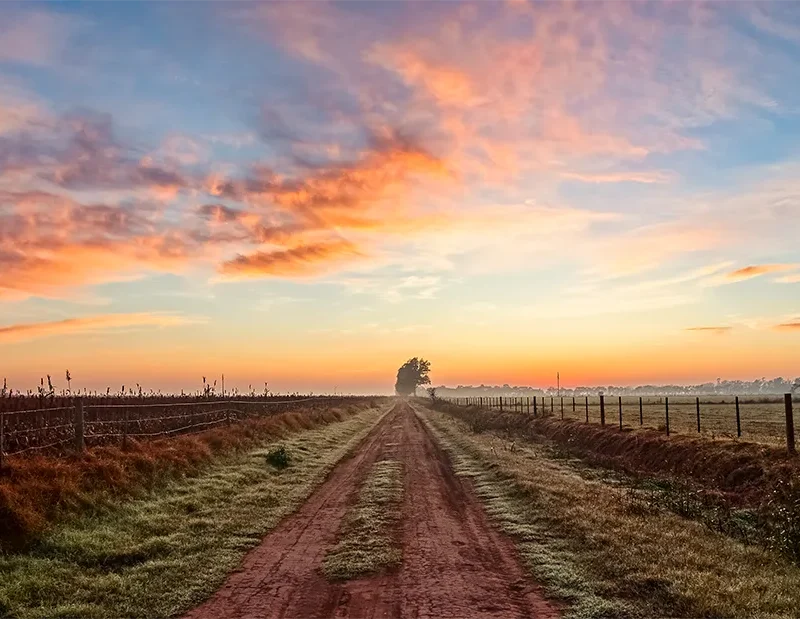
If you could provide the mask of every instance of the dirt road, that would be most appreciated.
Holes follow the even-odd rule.
[[[279,617],[520,617],[555,618],[560,613],[542,597],[539,588],[526,577],[513,545],[491,525],[469,482],[455,476],[448,459],[409,404],[400,401],[378,424],[350,458],[340,463],[321,487],[316,490],[300,510],[277,526],[245,559],[242,565],[209,600],[186,615],[187,619]],[[335,544],[342,519],[374,462],[390,458],[403,463],[405,495],[400,529],[396,533],[403,545],[402,567],[385,574],[338,583],[329,583],[319,570],[326,551]]]

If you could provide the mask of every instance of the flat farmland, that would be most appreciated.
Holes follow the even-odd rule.
[[[640,412],[640,398],[636,396],[622,396],[622,422],[625,427],[646,427],[666,432],[668,403],[670,433],[698,434],[698,403],[695,396],[646,396],[641,398],[641,417]],[[739,424],[742,439],[773,444],[786,444],[786,422],[784,398],[779,396],[739,396]],[[735,396],[699,396],[700,433],[712,438],[738,438],[736,404]],[[556,417],[568,419],[587,420],[592,423],[601,423],[600,397],[596,396],[575,396],[573,405],[573,396],[539,396],[535,407],[538,415],[544,406],[545,413]],[[607,425],[619,425],[619,396],[605,396],[605,421]],[[533,413],[533,402],[527,398],[504,398],[504,408]],[[800,428],[800,404],[796,400],[793,405],[794,428]],[[499,404],[492,402],[491,409],[499,408]]]
[[[172,468],[189,446],[212,445],[231,434],[230,447],[215,454],[199,449],[204,458],[170,478],[151,477],[135,491],[114,497],[82,494],[69,499],[85,505],[32,532],[25,544],[6,545],[0,559],[0,609],[9,617],[183,617],[187,619],[231,617],[509,617],[597,619],[657,616],[795,617],[800,613],[799,560],[784,548],[714,529],[700,515],[676,512],[624,478],[577,459],[565,459],[542,442],[513,431],[505,418],[532,421],[521,414],[397,399],[299,403],[291,411],[173,438],[159,438],[147,447],[148,467],[164,457]],[[53,456],[59,469],[101,459],[124,461],[141,448],[135,441],[126,448],[91,446],[84,456]],[[0,481],[0,498],[29,465],[46,466],[44,455],[10,457],[7,479]],[[541,422],[569,426],[553,418]],[[16,492],[32,487],[22,482]]]

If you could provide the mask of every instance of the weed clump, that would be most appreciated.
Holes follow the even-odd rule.
[[[290,464],[291,458],[289,453],[283,445],[269,451],[266,457],[267,463],[277,469],[281,470],[287,468]]]

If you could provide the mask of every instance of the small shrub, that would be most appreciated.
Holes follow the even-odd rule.
[[[278,469],[283,469],[289,466],[290,462],[290,456],[284,445],[269,451],[266,457],[267,463]]]

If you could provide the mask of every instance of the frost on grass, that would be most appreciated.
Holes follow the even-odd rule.
[[[375,463],[359,494],[358,501],[347,513],[343,524],[339,542],[327,553],[323,562],[323,571],[329,580],[344,580],[379,571],[398,565],[402,558],[402,552],[393,537],[393,528],[397,520],[403,492],[401,463],[393,460],[385,460]]]
[[[0,616],[34,619],[64,617],[162,619],[175,616],[205,600],[240,562],[243,555],[284,517],[294,511],[325,478],[338,461],[358,445],[385,413],[371,408],[341,421],[303,431],[286,432],[281,443],[292,456],[291,466],[280,472],[264,465],[267,454],[279,444],[266,444],[255,450],[220,459],[196,476],[171,481],[150,491],[137,500],[127,500],[106,509],[72,518],[42,537],[31,552],[0,554]]]
[[[516,445],[514,450],[494,448],[499,437],[489,432],[473,432],[465,423],[449,415],[423,412],[422,417],[454,461],[456,473],[471,478],[492,519],[516,541],[520,555],[532,574],[551,595],[568,603],[563,616],[574,619],[625,618],[656,616],[687,617],[759,617],[792,618],[800,616],[800,569],[781,557],[752,546],[747,546],[670,512],[631,510],[623,489],[599,479],[588,479],[534,444]]]

